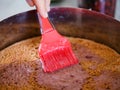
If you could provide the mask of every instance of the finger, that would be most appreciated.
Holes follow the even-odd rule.
[[[52,0],[45,0],[46,5],[46,9],[48,13],[50,10],[50,1]]]
[[[26,0],[26,1],[30,6],[34,6],[34,4],[32,0]]]
[[[39,12],[41,16],[45,18],[48,17],[47,11],[45,7],[46,7],[45,4],[45,0],[34,0],[34,2],[36,6],[38,12]]]

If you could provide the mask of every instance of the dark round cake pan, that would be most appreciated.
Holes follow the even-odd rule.
[[[51,20],[55,26],[56,30],[58,30],[59,33],[66,36],[78,37],[92,40],[106,45],[112,48],[118,52],[119,54],[120,52],[120,22],[116,20],[109,16],[100,14],[96,12],[78,8],[52,8],[50,12],[49,11],[49,16]],[[11,45],[16,42],[29,38],[37,36],[41,35],[40,34],[40,32],[37,15],[35,10],[31,10],[33,11],[30,11],[18,14],[8,18],[0,22],[0,50],[1,50]]]

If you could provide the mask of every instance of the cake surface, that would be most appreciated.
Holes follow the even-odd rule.
[[[110,48],[104,45],[89,40],[77,38],[67,37],[70,41],[72,45],[73,50],[76,56],[79,60],[79,63],[75,65],[66,68],[50,73],[44,73],[38,56],[38,49],[40,41],[40,37],[36,37],[26,40],[22,41],[12,45],[5,49],[1,51],[0,52],[0,90],[120,90],[120,55],[116,52]]]

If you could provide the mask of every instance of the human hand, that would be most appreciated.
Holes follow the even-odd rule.
[[[52,0],[26,0],[28,4],[32,7],[33,6],[35,6],[38,12],[38,14],[39,12],[41,16],[45,18],[48,17],[48,13],[50,10],[50,1]]]

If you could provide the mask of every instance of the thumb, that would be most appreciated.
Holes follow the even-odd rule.
[[[48,15],[46,8],[45,0],[34,0],[34,3],[38,12],[39,12],[41,16],[45,18],[49,16]]]

